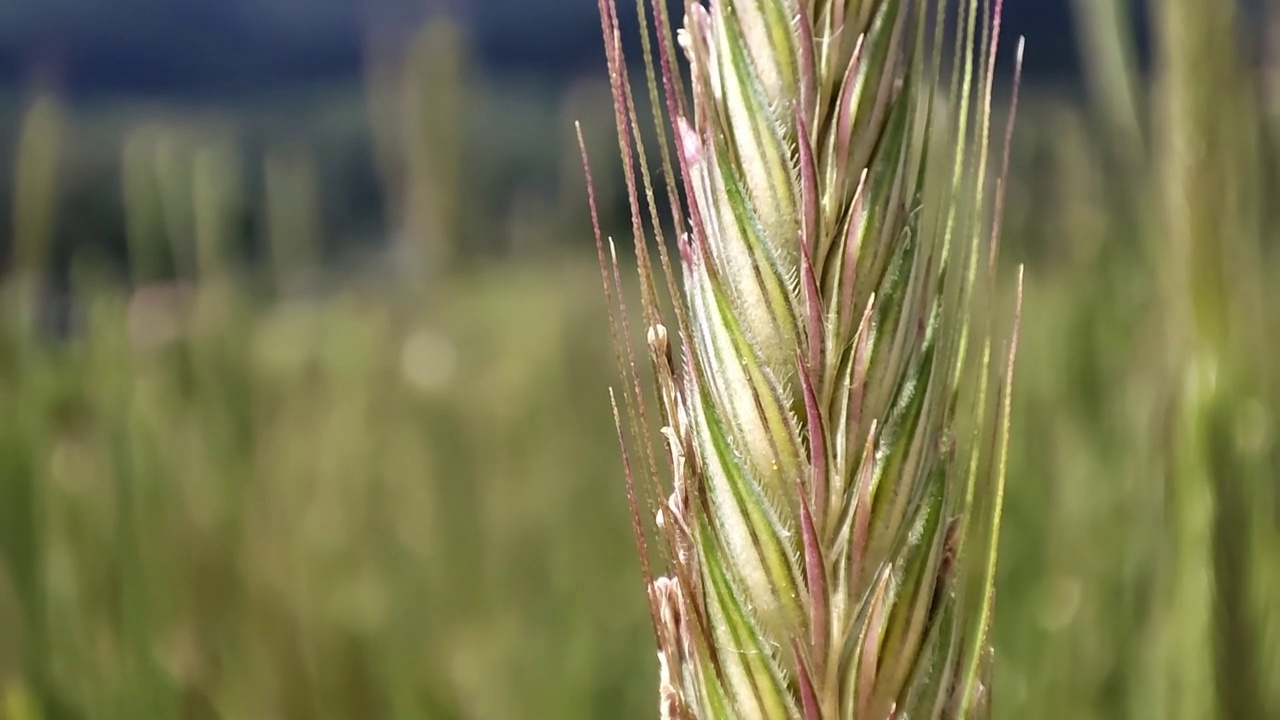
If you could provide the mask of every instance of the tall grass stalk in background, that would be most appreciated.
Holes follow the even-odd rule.
[[[1258,67],[1259,16],[1280,19],[1280,4],[1172,0],[1141,4],[1075,0],[1083,64],[1092,99],[1085,120],[1070,109],[1025,124],[1053,154],[1051,173],[1026,173],[1024,189],[1050,174],[1048,193],[1037,199],[1011,198],[1010,236],[1036,237],[1057,255],[1029,274],[1026,367],[1036,369],[1020,378],[1019,447],[1010,469],[1024,490],[1009,507],[997,645],[1008,667],[997,703],[1009,717],[1280,718],[1280,540],[1276,486],[1280,457],[1274,428],[1280,401],[1275,349],[1275,247],[1277,146],[1266,108],[1278,94],[1272,67]],[[1147,10],[1153,51],[1150,75],[1138,72],[1135,22]],[[1035,217],[1033,230],[1013,220],[1019,208]]]
[[[1167,332],[1173,353],[1170,430],[1165,453],[1170,535],[1161,612],[1171,619],[1162,630],[1168,656],[1178,658],[1166,666],[1168,717],[1272,718],[1279,709],[1266,695],[1279,667],[1271,666],[1263,618],[1276,610],[1275,598],[1262,583],[1266,568],[1275,566],[1264,550],[1274,547],[1275,505],[1267,501],[1276,480],[1264,443],[1266,376],[1274,361],[1257,362],[1271,353],[1257,343],[1264,320],[1263,278],[1251,271],[1259,266],[1263,245],[1258,238],[1265,198],[1259,100],[1242,46],[1235,4],[1180,1],[1152,5],[1159,73],[1154,101],[1160,112],[1156,138],[1162,145],[1156,170],[1161,180],[1160,248],[1170,259],[1161,264]]]
[[[651,411],[630,343],[631,327],[613,246],[597,234],[626,387],[617,416],[659,654],[661,715],[671,719],[966,717],[986,714],[992,655],[989,642],[995,558],[1001,512],[1015,341],[997,351],[981,302],[993,299],[1003,183],[987,194],[991,108],[1001,1],[954,3],[937,0],[720,0],[686,6],[685,27],[675,34],[665,4],[638,2],[647,84],[657,126],[663,184],[655,187],[622,52],[616,2],[599,0],[641,279],[641,305],[672,482],[663,487],[648,433]],[[674,212],[681,281],[676,280],[657,211],[661,190]],[[651,536],[664,556],[665,574],[654,579],[648,563]],[[652,533],[645,530],[640,506],[647,499],[655,516]],[[677,74],[676,45],[690,64],[688,79]],[[673,327],[661,309],[664,292],[673,303]],[[953,52],[946,82],[942,58]]]
[[[1246,14],[1265,13],[1260,6],[1179,0],[1149,4],[1154,44],[1154,83],[1148,98],[1131,79],[1133,32],[1121,10],[1096,1],[1078,0],[1077,8],[1094,38],[1082,54],[1092,67],[1092,86],[1114,90],[1098,93],[1096,105],[1108,122],[1114,154],[1136,163],[1120,165],[1119,182],[1128,187],[1110,214],[1118,218],[1126,208],[1146,232],[1140,255],[1145,266],[1125,268],[1130,283],[1147,274],[1157,290],[1152,321],[1164,340],[1163,357],[1153,364],[1161,401],[1154,410],[1154,481],[1166,500],[1149,633],[1148,682],[1135,705],[1161,717],[1272,717],[1280,710],[1271,679],[1279,669],[1271,619],[1280,598],[1268,584],[1275,543],[1274,456],[1268,446],[1274,366],[1261,339],[1266,338],[1266,228],[1275,219],[1264,198],[1273,194],[1275,156],[1266,152],[1267,69],[1251,66],[1263,54],[1251,51]],[[1151,108],[1145,129],[1139,108]]]

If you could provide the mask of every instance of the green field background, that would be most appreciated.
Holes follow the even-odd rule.
[[[609,95],[599,73],[554,90],[479,76],[451,24],[434,23],[404,55],[373,66],[360,88],[320,89],[217,108],[127,103],[73,104],[40,85],[6,105],[0,125],[12,224],[0,300],[0,718],[27,720],[426,718],[468,720],[657,718],[656,664],[607,396],[617,376],[573,124],[582,121],[607,230],[629,245]],[[1026,291],[996,613],[995,718],[1065,719],[1280,718],[1280,261],[1277,257],[1280,80],[1219,23],[1214,3],[1178,2],[1157,17],[1153,69],[1137,71],[1117,21],[1094,3],[1084,90],[1027,85],[1013,147],[1002,252],[1007,282],[1026,264]],[[381,195],[361,196],[344,157],[369,154]],[[384,219],[363,228],[362,211]]]

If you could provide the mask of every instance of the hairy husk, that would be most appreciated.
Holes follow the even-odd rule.
[[[946,0],[715,0],[686,6],[683,28],[674,34],[665,3],[639,1],[645,64],[665,183],[655,189],[624,62],[614,3],[600,0],[639,261],[643,309],[670,481],[665,483],[647,435],[650,396],[638,374],[613,246],[597,236],[627,390],[615,408],[659,651],[661,717],[708,720],[833,720],[977,716],[987,707],[994,564],[1002,496],[1014,341],[995,364],[989,319],[975,310],[993,297],[1001,182],[989,203],[985,192],[991,98],[1001,5],[959,0],[949,21]],[[676,212],[677,259],[668,258],[658,211],[659,190]],[[655,580],[647,558],[655,537],[667,567]],[[948,82],[940,78],[944,48],[952,53]],[[669,319],[658,308],[664,291],[675,302]],[[654,238],[665,287],[652,263],[649,235]],[[688,77],[677,73],[677,52],[688,61]],[[657,523],[645,529],[644,497]],[[656,48],[647,34],[650,18],[658,28]]]

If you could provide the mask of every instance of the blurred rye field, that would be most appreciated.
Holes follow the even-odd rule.
[[[617,381],[573,121],[582,122],[604,218],[625,256],[628,224],[608,89],[600,71],[556,92],[477,76],[457,28],[437,20],[402,54],[372,61],[360,92],[309,91],[239,107],[72,106],[41,86],[0,113],[0,155],[12,171],[0,317],[0,719],[281,718],[584,719],[656,717],[656,665],[606,390]],[[1005,279],[1025,262],[1027,282],[996,613],[996,718],[1280,718],[1280,341],[1280,57],[1243,30],[1280,26],[1232,17],[1227,3],[1170,0],[1152,6],[1150,67],[1139,71],[1130,27],[1112,2],[1078,1],[1086,93],[1027,85],[1014,140],[1004,226]]]

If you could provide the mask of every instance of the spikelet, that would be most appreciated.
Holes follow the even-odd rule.
[[[978,305],[993,298],[1002,181],[990,203],[985,188],[1000,1],[957,0],[952,18],[946,0],[717,0],[687,5],[682,29],[675,33],[665,2],[639,0],[643,52],[664,183],[655,184],[622,51],[615,0],[599,0],[637,250],[643,319],[658,388],[652,394],[640,377],[613,244],[595,232],[627,391],[614,407],[659,653],[661,718],[685,720],[871,720],[976,716],[987,706],[993,576],[1003,488],[1014,341],[996,364],[989,322]],[[646,433],[656,394],[670,482]],[[659,208],[674,207],[676,258],[669,258]],[[664,575],[655,579],[647,561],[655,539],[665,559]],[[941,90],[942,54],[953,52],[949,94]],[[659,310],[663,293],[675,302],[670,318]]]

